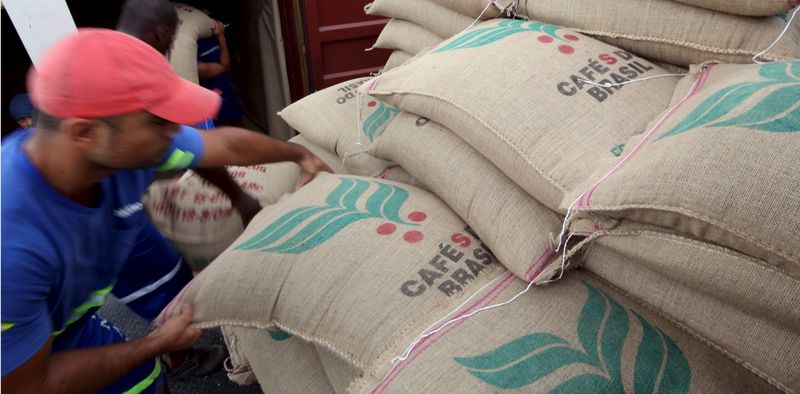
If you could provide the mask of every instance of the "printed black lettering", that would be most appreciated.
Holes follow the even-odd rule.
[[[411,297],[415,297],[420,295],[424,293],[426,289],[425,285],[421,284],[417,281],[412,280],[404,283],[401,287],[401,292],[405,295]]]
[[[619,68],[619,72],[625,75],[627,78],[632,79],[637,77],[638,73],[634,71],[630,68],[627,66],[623,66]]]
[[[615,73],[611,73],[609,76],[615,83],[619,83],[626,82],[629,80]]]
[[[592,69],[601,74],[604,74],[611,70],[610,69],[604,66],[597,60],[590,60],[589,65]]]
[[[493,263],[493,257],[490,253],[483,249],[479,248],[478,248],[473,251],[473,256],[477,259],[478,259],[480,263],[486,266],[487,266]]]
[[[557,90],[562,94],[566,96],[572,96],[576,94],[578,90],[567,82],[562,82],[557,85]]]
[[[587,66],[579,70],[579,73],[586,77],[587,80],[593,81],[595,80],[593,74],[594,74],[592,70]]]
[[[454,248],[449,245],[444,245],[444,248],[440,243],[440,254],[445,257],[446,257],[452,261],[457,263],[463,256],[463,252],[461,252]]]
[[[642,73],[653,70],[655,68],[652,66],[650,66],[646,64],[642,64],[642,62],[638,61],[634,61],[633,64],[637,65],[642,71]]]
[[[447,267],[445,266],[446,262],[446,261],[441,258],[440,255],[435,255],[429,262],[430,265],[436,268],[440,271],[444,273],[449,271]]]
[[[435,280],[440,278],[444,275],[438,272],[429,270],[422,268],[418,273],[420,277],[428,286],[432,286],[434,284]]]
[[[447,280],[439,285],[437,288],[448,296],[450,296],[454,294],[456,294],[462,291],[462,288],[456,284],[451,280]]]
[[[589,89],[588,88],[587,93],[590,95],[595,98],[598,102],[602,102],[608,97],[608,93],[607,93],[600,88],[598,87],[593,87]]]
[[[477,277],[481,271],[485,270],[484,266],[470,259],[465,259],[465,263],[472,273],[473,275]]]
[[[618,51],[614,51],[613,53],[620,57],[623,60],[630,60],[630,59],[634,58],[634,55],[630,53],[620,50]]]
[[[467,284],[475,279],[476,278],[465,270],[460,268],[453,273],[451,277],[463,286],[466,286]]]

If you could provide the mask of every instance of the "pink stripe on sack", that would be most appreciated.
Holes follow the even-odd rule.
[[[431,346],[437,342],[448,333],[469,319],[464,319],[459,321],[438,335],[426,338],[422,341],[412,350],[413,356],[406,360],[394,366],[390,372],[371,392],[371,394],[382,393],[403,370],[409,364]],[[490,303],[496,299],[513,281],[515,277],[514,273],[509,273],[504,279],[477,301],[450,320],[457,319],[477,308]],[[427,342],[428,344],[419,348]]]
[[[377,76],[370,82],[369,87],[367,91],[368,94],[372,94],[377,87],[382,77],[381,75]]]
[[[586,191],[581,195],[578,206],[581,207],[584,205],[584,196],[586,199],[586,205],[588,208],[591,204],[591,196],[601,183],[620,169],[636,155],[639,151],[655,132],[687,101],[697,93],[701,89],[707,78],[711,68],[714,65],[708,65],[703,67],[704,69],[700,77],[694,84],[689,93],[665,115],[661,119],[629,153],[613,168],[593,185],[587,193]]]
[[[388,179],[388,178],[394,170],[400,167],[399,165],[392,165],[384,169],[384,171],[380,176],[379,178],[382,179]]]
[[[551,247],[547,246],[537,258],[531,267],[526,271],[525,276],[526,280],[529,282],[536,278],[546,267],[546,263],[553,257],[557,254]],[[529,275],[533,269],[538,269],[531,275]],[[543,261],[541,260],[546,259]]]

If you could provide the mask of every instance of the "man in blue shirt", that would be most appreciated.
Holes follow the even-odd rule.
[[[6,137],[23,130],[30,128],[32,124],[32,118],[34,110],[33,106],[27,93],[22,93],[13,97],[9,104],[9,111],[11,115],[15,120],[19,127],[10,133],[3,135],[2,139],[5,140]]]
[[[84,29],[55,45],[29,77],[29,93],[39,112],[36,129],[13,137],[2,146],[2,236],[0,240],[2,256],[2,388],[11,392],[156,392],[163,388],[163,372],[157,356],[187,347],[199,337],[201,331],[191,325],[192,307],[186,304],[180,314],[143,339],[128,341],[110,324],[95,315],[139,241],[146,220],[140,200],[158,168],[214,167],[284,161],[297,161],[309,181],[318,171],[330,169],[303,147],[237,128],[224,128],[208,133],[177,125],[196,123],[215,114],[219,106],[219,96],[178,77],[158,51],[130,35],[102,29]]]

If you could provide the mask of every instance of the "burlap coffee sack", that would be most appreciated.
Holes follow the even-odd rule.
[[[549,287],[535,287],[509,305],[469,316],[482,307],[505,301],[524,289],[526,284],[509,273],[453,316],[469,317],[455,322],[420,343],[403,362],[392,368],[391,360],[408,345],[402,344],[384,354],[367,374],[353,385],[353,393],[418,392],[494,393],[515,390],[522,392],[595,393],[651,393],[660,392],[683,393],[727,393],[778,392],[774,387],[715,350],[589,274],[578,271]]]
[[[394,50],[389,57],[386,63],[383,68],[383,71],[387,71],[391,69],[395,68],[403,64],[414,56],[410,54],[401,50]]]
[[[362,372],[358,370],[329,350],[319,345],[315,345],[317,353],[331,385],[337,394],[341,394],[348,393],[348,388],[355,380],[361,376]]]
[[[785,12],[800,4],[795,0],[738,0],[734,1],[724,0],[673,0],[687,4],[732,14],[755,16],[769,16]],[[469,16],[478,17],[485,8],[488,0],[431,0],[436,3],[448,8]],[[482,19],[498,17],[503,14],[497,10],[505,10],[513,15],[516,6],[522,7],[517,12],[525,13],[526,2],[504,1],[496,1],[493,7],[487,8]],[[617,3],[624,8],[625,3]]]
[[[786,20],[776,16],[758,17],[748,17],[718,12],[669,0],[543,0],[526,2],[524,9],[518,10],[534,19],[567,27],[621,47],[643,56],[673,64],[686,65],[712,60],[734,63],[751,63],[753,56],[769,47],[780,35],[786,24]],[[800,23],[793,23],[782,39],[768,52],[762,56],[763,60],[787,60],[800,58]]]
[[[233,208],[230,200],[222,191],[191,170],[176,179],[156,181],[149,188],[143,199],[143,204],[148,215],[158,229],[181,253],[186,261],[194,271],[199,271],[206,266],[241,234],[244,229],[239,212]],[[300,180],[300,168],[292,163],[279,163],[244,167],[228,167],[228,172],[244,191],[257,198],[262,206],[274,203],[285,193],[293,191]]]
[[[464,30],[473,22],[474,18],[444,7],[429,0],[377,0],[365,6],[365,12],[369,15],[376,15],[400,19],[412,22],[443,38],[448,38]]]
[[[483,20],[491,19],[506,16],[513,16],[515,9],[519,2],[515,0],[498,0],[491,2],[487,0],[429,0],[443,7],[474,18],[480,17]]]
[[[169,53],[170,62],[178,75],[196,84],[199,83],[197,64],[197,40],[203,38],[212,37],[212,20],[205,14],[201,11],[191,6],[181,3],[175,3],[175,7],[178,17],[178,22],[174,40]]]
[[[687,238],[656,227],[627,223],[617,229],[595,231],[583,257],[583,267],[631,295],[645,302],[674,322],[783,391],[798,391],[800,384],[797,366],[800,362],[800,310],[796,307],[800,302],[800,280],[789,276],[765,262],[748,257],[729,249]]]
[[[631,136],[643,132],[648,122],[667,107],[678,78],[658,78],[639,83],[607,88],[590,85],[584,81],[617,82],[663,74],[664,70],[638,57],[588,37],[552,25],[501,19],[480,23],[462,36],[447,41],[432,51],[398,68],[387,72],[362,85],[359,90],[408,112],[419,114],[445,126],[467,142],[531,195],[552,209],[557,209],[565,193],[577,186],[593,171],[597,160],[618,155],[619,146]],[[466,79],[453,77],[464,74]]]
[[[410,54],[415,55],[426,48],[433,47],[445,40],[415,23],[399,19],[391,19],[387,24],[382,31],[373,47],[397,50],[401,50]]]
[[[474,149],[450,131],[426,118],[402,112],[392,123],[380,139],[370,149],[375,156],[396,162],[423,182],[461,217],[489,247],[503,264],[516,275],[525,280],[538,282],[550,279],[549,272],[545,268],[556,258],[551,240],[560,230],[563,218],[537,201],[523,190]]]
[[[800,145],[800,61],[752,65],[708,65],[694,68],[676,90],[670,110],[663,116],[656,117],[646,132],[627,141],[623,157],[597,164],[599,169],[571,196],[564,200],[565,205],[572,201],[577,218],[593,218],[599,216],[631,219],[674,229],[690,236],[722,245],[766,261],[795,278],[800,278],[800,199],[797,189],[800,176],[795,169]],[[614,226],[597,221],[599,227],[609,228]]]
[[[723,0],[675,0],[683,3],[691,5],[733,14],[755,16],[769,16],[785,12],[800,4],[797,0],[739,0],[735,1]]]
[[[182,254],[186,262],[196,271],[202,270],[237,238],[244,230],[239,212],[234,209],[230,200],[222,191],[202,178],[191,170],[176,179],[156,181],[151,185],[143,199],[143,205],[150,218],[159,230]],[[301,178],[301,168],[294,163],[286,162],[245,167],[239,166],[228,166],[228,172],[244,191],[257,199],[262,206],[270,205],[278,201],[284,194],[292,192],[296,189]],[[297,136],[289,141],[305,146],[323,160],[336,172],[343,172],[344,168],[339,158],[310,143],[301,136]]]
[[[342,160],[349,173],[366,176],[379,176],[391,163],[372,157],[365,151],[369,144],[382,133],[385,128],[400,111],[374,98],[364,97],[361,103],[361,124],[359,125],[358,99],[355,90],[368,78],[358,78],[321,90],[303,98],[283,109],[279,114],[289,125],[310,141],[331,152],[335,152]]]
[[[229,354],[223,365],[227,373],[228,379],[234,383],[244,386],[257,384],[257,379],[250,366],[241,348],[239,339],[235,332],[236,327],[229,327],[221,326],[220,331]]]
[[[262,389],[266,393],[334,393],[333,388],[329,382],[313,344],[306,342],[301,339],[276,329],[268,330],[240,327],[222,327],[226,342],[235,344],[236,354],[241,358],[240,364],[231,366],[233,371],[242,370],[248,370],[254,375]],[[229,371],[229,377],[238,375]]]
[[[195,305],[194,320],[200,327],[227,325],[280,329],[326,348],[359,370],[370,364],[390,341],[401,338],[409,340],[436,316],[457,305],[503,270],[488,250],[466,230],[466,224],[440,200],[430,193],[409,186],[366,178],[323,174],[293,194],[259,213],[238,240],[192,281],[161,314],[160,321],[178,312],[182,303]]]

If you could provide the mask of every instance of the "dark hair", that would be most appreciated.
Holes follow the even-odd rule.
[[[171,43],[171,39],[176,29],[178,20],[177,12],[172,4],[166,0],[126,0],[122,7],[118,23],[117,30],[134,36],[144,41],[162,53],[166,53]]]
[[[33,124],[35,128],[42,130],[57,130],[60,126],[63,119],[44,112],[39,110],[34,111]],[[112,132],[117,132],[120,128],[119,124],[120,120],[120,116],[110,117],[97,118],[94,119],[106,123],[112,130]]]
[[[37,109],[34,111],[33,122],[33,126],[38,129],[45,130],[55,130],[59,128],[61,123],[63,119],[54,116]]]

